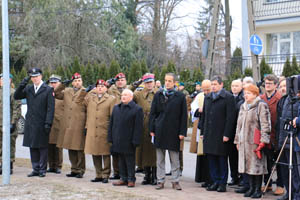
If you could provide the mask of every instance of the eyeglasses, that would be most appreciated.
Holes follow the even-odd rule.
[[[275,83],[271,82],[265,82],[265,85],[273,85]]]

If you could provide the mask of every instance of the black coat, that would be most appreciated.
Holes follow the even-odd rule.
[[[24,133],[23,146],[34,148],[44,148],[48,147],[49,138],[49,134],[45,130],[45,124],[52,125],[52,123],[54,116],[55,102],[53,94],[53,88],[49,87],[47,84],[43,83],[36,94],[35,93],[33,85],[27,85],[25,88],[21,86],[18,87],[14,95],[15,99],[22,99],[26,98],[27,102],[27,110],[25,122],[25,128]]]
[[[233,95],[226,91],[227,90],[222,89],[219,95],[214,100],[211,93],[205,97],[204,104],[203,112],[201,121],[201,125],[202,129],[201,133],[204,137],[203,136],[204,154],[210,154],[215,155],[224,156],[228,155],[229,147],[229,143],[223,142],[223,136],[229,137],[232,141],[234,134],[235,130],[236,110],[235,101]]]
[[[152,102],[149,123],[150,132],[154,132],[155,136],[154,145],[158,148],[175,151],[180,151],[180,142],[179,135],[186,136],[187,130],[187,107],[185,95],[182,93],[177,91],[166,101],[162,91],[156,93]]]
[[[135,149],[141,142],[141,138],[143,130],[143,112],[142,108],[133,101],[130,101],[127,105],[121,103],[114,106],[110,121],[108,133],[108,143],[112,143],[111,150],[112,153],[135,154]]]

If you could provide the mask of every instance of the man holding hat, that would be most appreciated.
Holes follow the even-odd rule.
[[[78,104],[79,98],[80,90],[83,89],[83,84],[81,76],[79,73],[75,73],[70,80],[63,81],[55,90],[55,98],[58,99],[63,100],[64,104],[63,124],[61,127],[61,137],[63,136],[63,142],[58,142],[57,147],[62,148],[68,149],[69,157],[71,164],[71,173],[65,175],[68,177],[82,178],[85,171],[85,156],[84,152],[85,138],[84,131],[86,119],[86,107],[82,104]],[[66,87],[71,81],[73,87]]]
[[[11,120],[10,133],[11,131],[10,138],[10,149],[11,155],[10,153],[11,158],[10,161],[11,161],[10,165],[11,169],[11,175],[13,172],[13,163],[15,160],[15,151],[16,139],[18,134],[16,128],[16,124],[21,114],[20,103],[20,102],[14,100],[13,95],[15,91],[14,88],[12,81],[13,76],[10,73],[10,82],[11,86],[10,93],[10,106]],[[0,174],[2,174],[2,163],[1,165],[2,159],[2,134],[3,136],[2,127],[2,121],[3,123],[2,112],[3,112],[2,107],[3,103],[2,96],[3,90],[2,92],[3,80],[2,74],[0,74],[0,94],[1,94],[0,98],[0,102],[1,106],[0,109],[1,114],[0,115]]]
[[[96,172],[96,177],[90,181],[93,182],[97,182],[108,183],[108,179],[110,175],[111,171],[110,146],[107,139],[109,122],[113,108],[115,104],[115,97],[107,93],[107,83],[103,80],[98,80],[96,83],[96,88],[89,92],[86,88],[86,90],[82,89],[80,92],[80,103],[84,104],[86,108],[87,112],[87,118],[85,124],[85,128],[86,138],[84,152],[92,155],[94,165]],[[103,161],[103,167],[101,166]]]
[[[42,71],[38,68],[33,68],[28,71],[29,77],[24,78],[17,89],[14,95],[14,99],[20,100],[26,98],[27,102],[27,110],[25,122],[25,128],[24,133],[23,146],[26,146],[30,148],[30,153],[32,166],[33,170],[28,176],[29,177],[36,176],[45,177],[47,168],[48,152],[48,146],[49,136],[54,115],[55,103],[53,95],[53,88],[49,87],[47,84],[42,81]],[[30,78],[34,85],[27,85]]]
[[[143,132],[141,139],[141,145],[137,148],[136,155],[136,163],[140,163],[140,166],[144,169],[145,175],[144,179],[142,183],[143,185],[150,184],[155,185],[157,184],[156,167],[156,150],[151,142],[151,138],[149,134],[149,119],[151,107],[152,102],[155,94],[158,90],[155,86],[154,74],[146,73],[142,78],[145,86],[143,90],[134,92],[134,100],[138,105],[142,107],[144,113],[144,117]]]
[[[47,172],[60,174],[61,172],[62,165],[63,159],[63,153],[62,148],[57,148],[57,143],[61,127],[62,119],[64,111],[64,104],[63,100],[55,99],[55,110],[53,124],[51,128],[50,136],[49,137],[48,156],[48,160],[49,168]],[[50,87],[54,88],[53,89],[57,88],[58,85],[61,84],[61,77],[57,75],[54,74],[50,76],[49,81]]]

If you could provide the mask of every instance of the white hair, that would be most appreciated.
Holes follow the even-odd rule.
[[[122,93],[122,94],[127,93],[131,95],[129,96],[133,96],[133,92],[129,89],[124,89]]]
[[[243,84],[250,83],[254,84],[254,79],[252,77],[248,76],[248,77],[243,78]]]

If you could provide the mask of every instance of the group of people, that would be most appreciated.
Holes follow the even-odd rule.
[[[11,90],[11,100],[13,117],[11,123],[13,132],[16,122],[18,105],[14,99],[18,100],[26,98],[28,110],[26,115],[26,119],[23,145],[30,148],[31,161],[33,170],[27,177],[37,176],[45,177],[47,173],[61,173],[63,157],[62,150],[67,148],[71,165],[71,171],[65,176],[70,177],[82,178],[85,172],[85,154],[92,155],[96,176],[91,182],[109,183],[109,179],[119,181],[113,182],[113,186],[122,186],[135,187],[136,177],[136,167],[143,169],[145,175],[142,185],[153,184],[159,190],[164,188],[166,172],[165,167],[165,155],[168,150],[171,166],[171,176],[172,187],[176,190],[181,190],[179,180],[183,167],[183,140],[187,133],[188,117],[190,112],[194,123],[190,151],[198,154],[197,159],[195,180],[211,191],[226,192],[228,177],[228,159],[232,181],[228,184],[242,186],[235,191],[242,194],[246,197],[260,198],[263,190],[272,190],[271,183],[268,188],[262,187],[262,182],[266,184],[269,178],[275,161],[289,132],[285,129],[287,118],[295,131],[293,154],[293,181],[290,187],[288,183],[288,165],[277,165],[277,187],[273,194],[280,195],[284,194],[284,189],[292,188],[293,199],[300,199],[300,180],[299,176],[300,150],[300,131],[296,131],[300,124],[298,106],[298,100],[290,106],[295,99],[286,93],[286,79],[281,76],[280,81],[274,74],[267,75],[264,79],[264,87],[258,88],[251,77],[246,77],[242,80],[234,80],[231,85],[231,91],[226,91],[223,87],[223,81],[221,77],[217,76],[196,84],[196,90],[191,96],[184,89],[184,83],[176,84],[176,76],[172,73],[166,73],[163,87],[155,78],[153,74],[147,73],[138,81],[131,85],[127,85],[126,76],[122,73],[117,74],[114,78],[108,81],[100,80],[84,89],[82,77],[79,73],[75,73],[70,80],[61,81],[61,77],[53,74],[47,82],[43,82],[41,69],[33,68],[28,71],[28,76],[21,82],[15,92]],[[289,147],[285,144],[281,162],[289,163]],[[288,199],[287,193],[279,199]],[[140,84],[144,84],[142,88],[137,89]],[[29,79],[34,84],[28,85]]]
[[[190,151],[195,153],[198,151],[203,152],[197,156],[196,174],[195,178],[196,182],[205,182],[201,185],[210,191],[226,192],[226,188],[228,179],[228,161],[232,180],[228,185],[237,185],[241,186],[235,192],[244,194],[244,197],[261,198],[263,191],[272,191],[272,179],[270,179],[270,184],[265,188],[270,177],[272,169],[282,147],[283,153],[280,158],[280,163],[276,165],[277,178],[276,183],[275,195],[282,195],[279,199],[283,200],[288,199],[288,192],[284,193],[284,188],[289,192],[289,186],[288,182],[289,178],[288,172],[289,154],[289,143],[283,147],[284,142],[288,135],[289,130],[285,129],[287,124],[293,126],[294,134],[293,156],[292,183],[291,187],[293,199],[300,199],[300,188],[299,184],[300,162],[299,143],[300,134],[298,117],[300,113],[298,109],[299,100],[287,93],[286,80],[283,76],[279,78],[272,74],[264,77],[264,87],[258,88],[251,77],[246,77],[242,80],[234,80],[231,84],[231,91],[226,91],[223,87],[223,82],[221,78],[217,76],[210,81],[206,80],[202,82],[202,88],[203,92],[197,95],[192,105],[192,112],[195,117],[193,134],[197,134],[195,130],[200,129],[200,138],[192,137],[191,147]],[[202,149],[195,150],[193,146],[196,142],[203,143]],[[300,96],[300,89],[299,91],[295,96]],[[300,80],[297,86],[300,88]],[[262,182],[266,184],[262,188]],[[296,102],[290,103],[296,99]]]
[[[42,81],[42,69],[33,68],[28,71],[28,76],[22,80],[13,95],[16,100],[27,99],[27,109],[24,134],[23,146],[29,147],[33,171],[27,177],[45,177],[47,173],[61,173],[63,157],[62,149],[67,149],[71,165],[71,171],[65,176],[70,177],[83,178],[85,171],[85,154],[92,155],[96,176],[91,182],[109,183],[109,179],[118,181],[113,182],[113,186],[122,186],[135,187],[136,177],[136,166],[142,168],[145,174],[142,184],[156,185],[156,189],[163,189],[165,181],[165,155],[167,150],[170,156],[172,180],[172,187],[177,190],[182,190],[178,180],[181,174],[182,151],[181,144],[187,132],[188,113],[186,100],[186,96],[181,92],[177,91],[175,74],[167,73],[165,77],[165,84],[163,88],[159,82],[155,82],[154,74],[147,73],[138,81],[131,85],[127,85],[126,76],[122,73],[117,74],[114,78],[108,81],[100,80],[84,89],[82,77],[79,73],[75,73],[70,80],[62,80],[58,75],[52,74],[47,82]],[[140,84],[144,85],[142,89],[135,90]],[[34,84],[28,84],[29,80]]]

